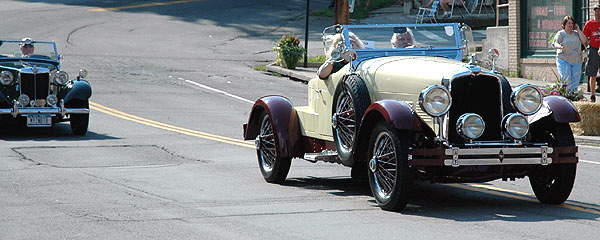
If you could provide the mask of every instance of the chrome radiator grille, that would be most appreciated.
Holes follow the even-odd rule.
[[[501,84],[497,78],[483,75],[475,76],[470,75],[457,78],[452,81],[450,89],[453,103],[450,110],[449,133],[449,140],[453,143],[464,143],[464,140],[460,137],[456,131],[456,121],[463,113],[475,113],[481,116],[485,123],[485,130],[482,136],[476,140],[482,141],[491,140],[498,140],[502,139],[501,124],[503,114],[502,111],[502,101]]]
[[[20,86],[22,94],[26,94],[31,100],[38,99],[44,99],[48,96],[49,90],[49,73],[40,73],[36,74],[32,73],[23,73],[23,71],[20,75]]]

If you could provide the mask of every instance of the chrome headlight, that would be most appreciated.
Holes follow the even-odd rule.
[[[3,85],[8,85],[12,83],[14,79],[14,75],[9,71],[2,71],[0,74],[0,81],[1,81]]]
[[[456,130],[458,134],[465,138],[470,139],[476,139],[480,137],[483,133],[485,129],[485,124],[482,118],[478,114],[470,113],[466,113],[461,115],[457,121],[456,126]]]
[[[29,96],[28,96],[25,94],[21,94],[18,98],[17,100],[20,105],[23,106],[27,106],[29,104],[30,100]]]
[[[58,101],[58,98],[53,94],[51,94],[47,96],[46,100],[47,104],[51,106],[55,106]]]
[[[67,73],[63,71],[58,71],[55,75],[54,82],[58,85],[63,85],[67,82],[69,78]]]
[[[518,111],[524,115],[530,115],[534,114],[541,108],[542,104],[542,94],[540,90],[536,87],[530,84],[525,84],[520,86],[512,93],[511,97],[511,101],[513,105]]]
[[[419,96],[419,102],[421,109],[429,115],[434,117],[438,117],[443,115],[447,113],[451,105],[452,101],[449,91],[443,86],[439,85],[432,85],[422,90]]]
[[[502,124],[504,132],[509,136],[514,139],[521,139],[527,135],[529,127],[529,124],[527,120],[523,115],[516,113],[511,113],[506,115],[503,119],[503,123]]]

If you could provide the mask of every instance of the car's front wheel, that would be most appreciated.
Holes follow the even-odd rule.
[[[261,123],[259,133],[256,139],[258,161],[261,172],[266,181],[272,183],[283,183],[285,180],[289,171],[291,163],[291,157],[279,157],[277,151],[277,136],[274,131],[272,121],[267,113],[263,113],[261,117]]]
[[[407,133],[400,132],[384,122],[380,122],[374,129],[370,137],[368,166],[369,170],[369,181],[372,192],[377,202],[382,209],[390,211],[402,211],[406,206],[409,198],[409,194],[411,183],[411,179],[409,175],[408,157],[409,141]]]
[[[87,133],[89,122],[89,113],[85,113],[87,114],[71,114],[70,117],[70,124],[72,132],[75,135],[84,135]],[[75,108],[88,108],[89,110],[89,101],[85,100],[72,100],[77,102],[70,105],[70,107]]]
[[[541,203],[552,204],[562,204],[567,200],[572,190],[574,184],[576,172],[576,163],[570,163],[568,164],[554,164],[547,166],[538,166],[529,176],[530,184],[537,198]],[[550,122],[544,125],[546,129],[536,133],[542,138],[539,140],[544,140],[552,146],[575,146],[575,143],[572,131],[568,123]]]

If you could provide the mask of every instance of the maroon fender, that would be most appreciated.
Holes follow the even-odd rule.
[[[358,140],[354,148],[355,157],[354,157],[355,161],[366,161],[366,153],[368,149],[369,136],[373,128],[377,122],[382,120],[385,121],[397,129],[402,129],[407,130],[421,128],[421,119],[416,115],[408,104],[402,101],[394,100],[381,100],[371,104],[366,111],[362,119],[361,124],[357,138]]]
[[[545,103],[546,102],[552,113],[551,117],[555,121],[560,123],[577,122],[581,120],[580,116],[577,110],[569,100],[561,96],[548,96],[543,99]]]
[[[420,123],[414,112],[408,104],[402,101],[392,100],[382,100],[374,103],[369,106],[364,115],[363,119],[369,119],[371,114],[377,113],[382,116],[384,120],[394,127],[398,129],[413,129],[419,127]]]
[[[259,134],[262,114],[266,112],[271,120],[276,139],[276,150],[279,157],[296,157],[302,155],[302,150],[300,126],[297,114],[290,100],[282,96],[266,96],[257,100],[253,106],[249,118],[248,123],[244,125],[244,140],[251,140],[256,138]]]

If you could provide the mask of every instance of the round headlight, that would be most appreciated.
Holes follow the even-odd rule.
[[[536,87],[530,84],[525,84],[520,86],[514,91],[511,96],[511,100],[514,107],[521,113],[525,115],[530,115],[534,114],[541,108],[542,104],[542,94],[540,90]]]
[[[464,113],[457,121],[456,126],[456,130],[462,137],[470,139],[476,139],[480,137],[483,133],[485,128],[485,124],[482,118],[478,114],[468,113]]]
[[[55,75],[54,82],[59,85],[63,85],[68,81],[68,77],[69,78],[67,73],[62,71],[58,71]]]
[[[8,85],[12,83],[14,79],[14,75],[9,71],[2,71],[0,74],[0,80],[3,85]]]
[[[509,114],[508,114],[504,117],[503,122],[504,132],[509,136],[514,139],[522,139],[528,133],[529,125],[527,120],[523,115],[516,113],[511,113]]]
[[[18,98],[17,100],[20,105],[23,106],[27,106],[29,104],[30,100],[29,96],[28,96],[25,94],[21,94]]]
[[[47,104],[51,106],[55,106],[58,101],[58,98],[53,94],[51,94],[47,96],[46,100]]]
[[[421,91],[419,98],[419,102],[421,109],[429,115],[434,117],[438,117],[443,115],[448,112],[451,105],[452,101],[449,91],[443,86],[439,85],[434,85],[428,87]]]

